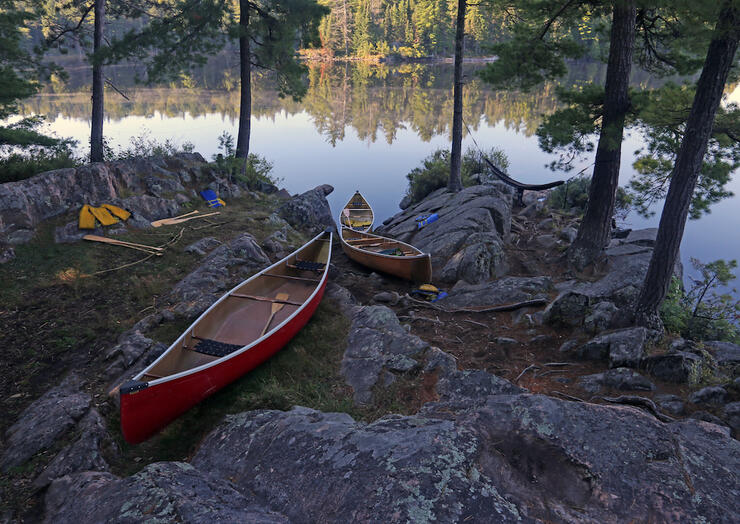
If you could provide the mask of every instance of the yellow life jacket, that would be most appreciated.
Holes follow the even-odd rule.
[[[85,204],[80,211],[78,224],[80,229],[94,229],[96,220],[104,226],[112,225],[118,222],[118,218],[125,220],[131,216],[131,213],[124,209],[110,204],[104,204],[99,207],[93,207]]]

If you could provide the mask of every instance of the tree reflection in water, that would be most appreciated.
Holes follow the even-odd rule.
[[[435,135],[447,134],[452,114],[452,63],[432,64],[412,63],[393,65],[357,62],[351,63],[309,63],[307,79],[309,86],[307,94],[301,101],[278,97],[270,74],[256,75],[253,87],[253,115],[257,118],[272,117],[282,112],[292,115],[303,112],[310,116],[317,131],[333,145],[344,139],[347,128],[353,128],[360,140],[374,142],[381,137],[391,145],[400,129],[411,129],[425,142]],[[106,99],[106,118],[115,122],[131,116],[150,116],[155,114],[170,117],[218,114],[233,122],[238,116],[238,87],[235,74],[227,56],[223,55],[213,60],[198,74],[166,86],[143,87],[133,84],[137,68],[125,66],[112,67],[110,71],[113,83],[128,95],[129,101],[113,92]],[[507,129],[529,136],[533,134],[543,114],[550,113],[557,107],[554,84],[550,83],[530,93],[494,91],[486,87],[474,74],[481,64],[470,63],[465,66],[464,119],[475,130],[483,119],[490,126],[503,123]],[[59,117],[89,120],[88,69],[73,60],[67,60],[66,67],[72,72],[67,84],[55,79],[43,93],[22,103],[22,112],[46,115],[50,122]],[[570,74],[560,83],[569,86],[592,82],[603,75],[603,63],[585,62],[572,65]],[[646,75],[633,81],[641,84],[650,83]],[[197,86],[185,88],[183,83]]]

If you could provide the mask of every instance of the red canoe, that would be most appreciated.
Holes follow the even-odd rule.
[[[332,231],[327,229],[298,250],[235,287],[211,306],[153,363],[120,388],[120,412],[122,432],[129,444],[142,442],[199,402],[256,367],[276,353],[297,334],[312,316],[322,298],[326,284],[331,253]]]

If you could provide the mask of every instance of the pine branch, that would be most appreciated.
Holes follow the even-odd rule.
[[[545,36],[549,30],[552,24],[573,4],[575,0],[569,0],[546,22],[542,30],[536,39],[543,40]]]
[[[82,14],[77,24],[73,27],[69,27],[62,30],[57,34],[53,36],[46,39],[46,45],[47,47],[61,39],[65,34],[70,33],[75,33],[75,34],[79,31],[88,15],[94,7],[94,2],[92,2],[85,10]]]

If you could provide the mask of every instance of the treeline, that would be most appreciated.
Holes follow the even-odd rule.
[[[365,57],[394,55],[403,58],[448,57],[453,55],[456,24],[457,0],[318,0],[331,11],[322,18],[319,27],[320,49],[304,50],[305,54],[312,57]],[[507,32],[511,23],[510,14],[499,7],[495,8],[491,1],[469,2],[465,23],[466,55],[491,55],[488,45],[507,38]],[[594,54],[600,53],[600,39],[593,27],[599,21],[585,16],[581,25],[570,29],[573,38],[588,44]]]
[[[269,73],[256,76],[252,84],[253,116],[270,117],[280,112],[294,114],[304,111],[311,116],[317,130],[332,143],[343,141],[347,128],[352,128],[361,140],[393,142],[398,132],[410,128],[426,141],[439,134],[448,134],[450,125],[452,68],[445,64],[372,64],[363,61],[347,64],[313,63],[309,65],[307,92],[300,102],[289,97],[277,98],[275,81]],[[110,70],[110,76],[129,98],[118,95],[107,97],[105,111],[108,118],[119,119],[133,115],[146,116],[155,112],[172,117],[186,114],[194,117],[216,113],[235,120],[238,116],[239,94],[229,57],[221,54],[194,76],[185,78],[165,88],[136,88],[132,82],[134,66]],[[532,137],[545,115],[552,114],[558,107],[556,93],[557,83],[549,82],[532,92],[493,90],[475,76],[476,65],[465,67],[466,77],[470,78],[465,91],[464,120],[474,131],[482,117],[491,125],[502,124]],[[22,111],[27,114],[44,114],[53,119],[61,116],[85,119],[89,117],[88,75],[76,74],[66,82],[48,86],[44,95],[21,102]],[[572,64],[568,75],[560,80],[562,85],[582,85],[603,79],[605,66],[600,61]],[[638,70],[631,81],[633,86],[658,87],[657,80]],[[185,87],[194,83],[198,88]]]

